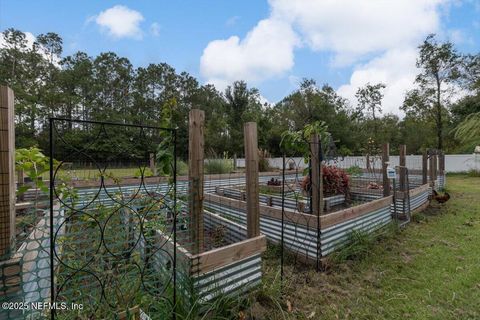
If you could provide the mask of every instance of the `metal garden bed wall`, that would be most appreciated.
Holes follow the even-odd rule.
[[[309,211],[309,202],[306,196],[302,199],[296,198],[294,194],[299,194],[299,189],[294,192],[287,192],[283,200],[281,195],[259,194],[259,200],[260,204],[269,206],[280,207],[282,206],[282,200],[285,208],[307,213]],[[215,187],[215,193],[231,198],[239,200],[245,200],[245,192],[239,189],[239,185],[235,186],[231,186]],[[340,205],[345,203],[346,199],[345,195],[341,194],[323,198],[325,211],[334,206]]]
[[[205,302],[222,295],[238,295],[259,285],[262,277],[261,265],[261,254],[266,248],[266,239],[264,235],[248,239],[246,227],[208,211],[204,210],[203,215],[206,238],[209,237],[218,244],[205,246],[207,250],[197,254],[192,253],[192,243],[188,236],[189,229],[183,232],[179,230],[177,237],[178,242],[174,245],[173,239],[161,230],[155,230],[155,246],[146,246],[147,239],[141,235],[137,224],[127,217],[136,215],[129,210],[124,210],[124,219],[126,228],[134,227],[134,237],[139,239],[139,249],[144,257],[147,250],[154,251],[152,264],[158,272],[167,274],[171,272],[171,265],[168,263],[176,252],[177,265],[176,269],[177,279],[177,286],[181,295],[180,300],[190,304],[197,302]]]
[[[341,248],[348,240],[350,233],[354,230],[359,230],[367,232],[371,232],[384,226],[392,220],[391,207],[393,197],[389,196],[367,203],[321,216],[318,222],[316,216],[285,208],[282,213],[282,208],[260,205],[260,230],[271,241],[278,244],[282,243],[282,228],[283,230],[283,244],[290,252],[296,254],[302,261],[313,262],[337,249]],[[246,220],[245,208],[247,204],[242,200],[207,192],[205,196],[205,206],[220,215],[243,224]]]

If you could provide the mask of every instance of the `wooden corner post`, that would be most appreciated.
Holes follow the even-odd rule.
[[[14,246],[15,240],[15,173],[15,154],[14,111],[14,94],[12,90],[5,86],[0,86],[0,257],[7,257],[10,253]]]
[[[428,152],[429,151],[425,150],[422,155],[422,184],[427,184],[428,182]]]
[[[435,164],[434,155],[434,151],[433,153],[430,149],[429,154],[429,174],[430,184],[433,188],[435,184],[435,177],[434,168]]]
[[[245,155],[246,177],[246,190],[247,212],[247,235],[249,239],[260,235],[260,228],[259,221],[260,223],[259,208],[259,182],[258,178],[259,162],[258,149],[257,126],[256,122],[249,122],[244,124],[244,139]]]
[[[399,183],[400,187],[400,191],[406,191],[406,176],[407,172],[406,165],[406,144],[405,146],[404,144],[399,146],[399,158],[400,172]]]
[[[189,203],[191,223],[191,232],[192,250],[194,254],[203,252],[204,248],[204,233],[203,210],[203,202],[204,196],[203,192],[204,168],[204,128],[205,116],[204,111],[196,109],[192,109],[189,114]]]
[[[313,134],[311,137],[310,144],[311,172],[312,179],[311,184],[312,210],[312,214],[316,216],[322,215],[323,207],[323,182],[321,166],[319,136],[318,134]]]
[[[390,194],[390,182],[387,175],[387,168],[389,164],[389,143],[384,143],[382,149],[382,166],[383,186],[383,195],[385,196],[389,196]]]

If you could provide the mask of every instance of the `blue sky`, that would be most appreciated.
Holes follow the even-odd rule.
[[[385,82],[387,86],[384,105],[387,112],[399,113],[398,108],[405,91],[410,88],[416,71],[414,66],[416,47],[428,33],[437,33],[441,39],[451,39],[460,51],[472,53],[480,52],[480,0],[404,0],[400,1],[380,0],[317,0],[223,1],[217,0],[147,1],[30,1],[0,0],[0,29],[13,27],[34,35],[51,31],[60,34],[64,40],[64,54],[68,55],[80,50],[92,55],[105,51],[113,51],[122,56],[128,57],[135,66],[144,66],[150,63],[168,62],[179,71],[187,71],[203,82],[211,82],[221,89],[236,79],[246,79],[250,85],[258,87],[267,101],[276,102],[295,89],[302,78],[315,78],[319,84],[328,83],[352,101],[357,87],[368,82]]]

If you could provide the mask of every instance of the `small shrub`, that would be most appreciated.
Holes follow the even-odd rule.
[[[269,162],[270,154],[265,150],[260,149],[258,150],[259,158],[259,171],[262,172],[266,172],[270,170],[271,169],[270,166]]]
[[[362,170],[359,166],[355,165],[356,166],[352,166],[346,169],[346,172],[350,175],[356,177],[361,176],[362,172]]]
[[[328,195],[343,194],[348,194],[350,190],[349,178],[346,171],[342,169],[335,166],[325,166],[322,168],[323,180],[323,189],[324,193]]]
[[[205,161],[204,167],[205,173],[210,174],[221,174],[230,173],[233,169],[233,162],[228,159],[210,159]]]
[[[177,160],[177,175],[187,175],[188,173],[188,165],[185,161],[178,159]]]

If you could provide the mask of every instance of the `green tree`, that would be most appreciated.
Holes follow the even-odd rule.
[[[373,131],[373,137],[377,143],[378,137],[378,132],[377,113],[382,114],[382,101],[384,96],[382,91],[386,88],[386,85],[382,83],[374,84],[367,83],[364,87],[358,88],[356,95],[355,95],[358,101],[357,112],[359,115],[363,115],[365,119],[369,119],[371,116]]]
[[[429,115],[434,121],[436,126],[437,148],[441,150],[444,146],[444,134],[445,118],[448,114],[448,110],[450,99],[454,90],[454,85],[460,81],[461,77],[462,58],[454,47],[451,42],[439,43],[435,40],[435,35],[429,35],[419,47],[419,54],[416,65],[421,71],[417,76],[415,82],[418,88],[408,93],[403,106],[404,111],[412,111],[420,114]]]

